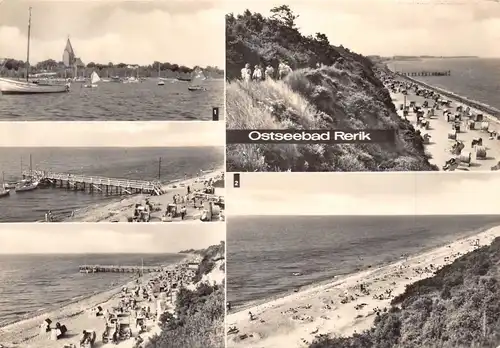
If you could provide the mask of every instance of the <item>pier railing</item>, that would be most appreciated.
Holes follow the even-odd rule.
[[[161,266],[131,266],[109,265],[80,265],[78,270],[82,273],[105,273],[103,272],[110,273],[143,273],[160,272],[165,268]]]
[[[112,178],[97,176],[90,176],[65,173],[61,173],[39,170],[34,170],[32,171],[23,171],[23,177],[27,177],[41,181],[59,181],[71,184],[79,183],[80,184],[97,185],[97,186],[101,185],[124,188],[125,189],[131,189],[161,193],[161,183],[157,181],[148,181]]]

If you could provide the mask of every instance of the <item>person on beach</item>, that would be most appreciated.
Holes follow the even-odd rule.
[[[259,82],[257,81],[261,81],[263,78],[262,67],[261,69],[260,65],[255,65],[253,74],[252,75],[253,80]]]
[[[292,70],[290,66],[285,62],[280,62],[278,67],[278,71],[279,77],[280,80],[284,78],[289,74],[293,71]]]
[[[268,65],[265,70],[265,79],[273,79],[274,77],[274,68],[270,65]]]
[[[246,82],[248,82],[251,80],[252,72],[249,63],[246,63],[244,68],[241,69],[241,79]]]
[[[181,220],[184,220],[187,212],[187,210],[185,206],[184,205],[181,209],[180,213],[181,215]]]

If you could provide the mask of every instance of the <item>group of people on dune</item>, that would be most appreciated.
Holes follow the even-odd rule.
[[[276,77],[279,79],[282,79],[290,73],[292,72],[291,67],[286,63],[282,61],[278,65],[277,71],[277,75],[275,76],[275,70],[272,65],[268,65],[265,69],[259,64],[254,66],[253,73],[249,63],[246,63],[245,66],[241,70],[241,79],[247,82],[252,81],[261,81],[267,79],[273,79]]]

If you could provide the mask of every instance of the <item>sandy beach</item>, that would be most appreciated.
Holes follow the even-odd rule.
[[[116,345],[112,343],[103,344],[102,339],[105,323],[103,316],[96,316],[91,310],[100,305],[104,311],[113,309],[119,305],[122,298],[121,291],[123,286],[133,289],[138,284],[133,280],[126,284],[122,284],[111,290],[88,297],[70,304],[62,308],[5,326],[0,329],[0,346],[8,348],[20,347],[33,348],[61,348],[67,345],[74,344],[79,348],[79,342],[83,330],[95,330],[97,337],[94,347],[111,347]],[[45,318],[51,318],[53,327],[57,321],[68,327],[68,332],[64,338],[57,340],[51,340],[48,333],[40,334],[40,325]],[[186,258],[179,262],[165,267],[163,272],[172,271],[182,277],[186,277],[186,263],[200,261],[197,255],[186,254]],[[144,341],[161,331],[154,316],[146,321],[146,332],[140,334]],[[138,334],[138,329],[135,324],[135,318],[132,314],[132,338],[119,342],[117,346],[125,348],[134,346],[134,339]],[[150,306],[153,313],[157,310],[155,301],[138,300],[138,306]],[[150,280],[158,278],[159,274],[150,273],[145,275],[139,284],[146,283]],[[161,311],[171,311],[175,306],[170,302],[166,301],[167,306]]]
[[[417,121],[416,113],[410,108],[407,118],[413,125],[417,129],[421,129],[422,134],[428,134],[431,136],[429,144],[425,145],[427,153],[431,155],[430,163],[437,165],[442,170],[443,165],[452,157],[451,148],[455,141],[448,138],[448,134],[452,131],[453,122],[447,122],[447,118],[443,113],[444,110],[450,110],[454,115],[457,106],[464,105],[456,99],[443,95],[443,98],[451,101],[451,105],[442,107],[435,111],[435,116],[428,118],[430,127],[429,129],[422,129],[416,125]],[[480,130],[474,130],[466,129],[467,118],[465,116],[461,123],[461,130],[457,135],[457,140],[463,142],[465,146],[461,153],[463,155],[471,152],[471,166],[461,164],[456,170],[473,171],[488,171],[500,161],[500,140],[495,139],[491,139],[488,132]],[[475,114],[483,114],[484,121],[489,123],[489,131],[500,132],[500,121],[495,117],[484,112],[471,107],[471,111]],[[472,140],[480,138],[483,140],[483,145],[486,149],[487,153],[486,158],[476,159],[476,148],[472,147]],[[412,101],[421,107],[426,99],[424,97],[415,95],[415,91],[408,89],[406,99],[407,107]],[[391,97],[401,118],[404,118],[403,111],[400,109],[400,105],[404,104],[404,95],[401,93],[395,93],[391,92]],[[411,81],[398,76],[397,81],[409,82]],[[435,102],[431,99],[427,99],[430,106]],[[426,88],[426,86],[417,81],[420,87]],[[430,110],[424,108],[425,111]]]
[[[291,347],[307,347],[317,335],[327,333],[345,336],[368,329],[372,325],[377,311],[389,306],[394,297],[404,292],[405,286],[419,280],[432,276],[436,270],[452,262],[457,258],[481,246],[491,244],[493,239],[500,236],[500,225],[475,235],[413,256],[402,256],[400,261],[384,266],[373,268],[343,277],[336,278],[330,282],[308,288],[297,292],[250,308],[246,308],[227,316],[226,322],[227,330],[235,326],[239,332],[228,335],[228,347],[236,347],[269,348],[282,346]],[[254,319],[250,321],[249,312],[253,313]]]
[[[75,211],[73,216],[65,218],[63,221],[68,222],[127,222],[134,214],[135,204],[144,204],[147,198],[154,208],[151,214],[150,222],[161,222],[167,205],[173,203],[173,197],[176,195],[184,196],[187,192],[187,187],[190,186],[192,192],[197,193],[202,193],[205,182],[211,179],[215,182],[221,179],[221,175],[224,171],[223,167],[216,170],[205,172],[200,176],[171,183],[162,187],[163,195],[155,196],[140,194],[126,197],[116,202],[102,204],[90,207],[86,209]],[[194,206],[192,203],[186,204],[187,211],[184,221],[199,221],[209,197],[224,196],[224,188],[216,187],[213,195],[208,195],[201,194]],[[176,217],[171,221],[181,221],[181,217]],[[221,212],[222,217],[224,212]]]

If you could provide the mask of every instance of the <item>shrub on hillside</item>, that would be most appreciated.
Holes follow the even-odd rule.
[[[500,261],[500,238],[497,238],[491,245],[474,251],[461,257],[451,264],[442,268],[432,277],[418,281],[408,286],[405,292],[393,300],[393,305],[401,305],[377,317],[371,329],[351,337],[334,338],[326,335],[318,336],[309,348],[434,348],[480,348],[496,348],[500,342],[500,274],[497,266]]]
[[[179,292],[176,304],[176,315],[168,314],[163,315],[161,319],[162,325],[162,330],[160,334],[153,337],[148,344],[146,348],[169,348],[176,347],[205,348],[217,348],[224,347],[225,334],[224,329],[225,301],[225,292],[223,287],[213,286],[206,284],[202,284],[194,291],[183,288]]]

